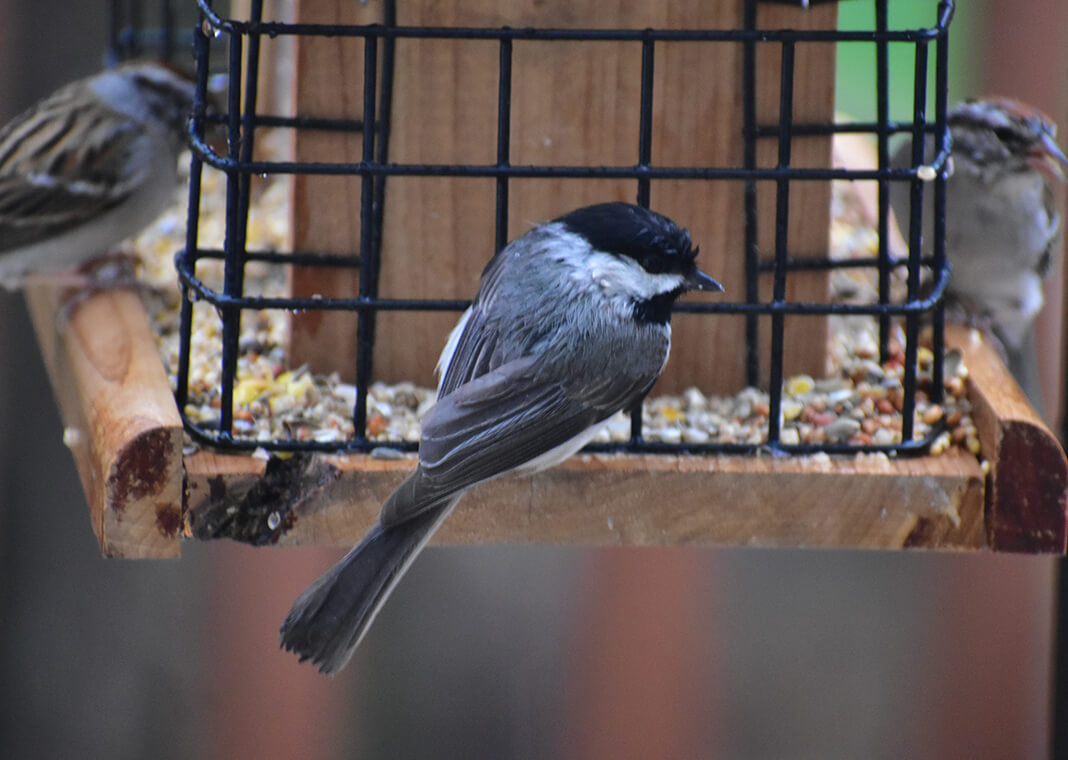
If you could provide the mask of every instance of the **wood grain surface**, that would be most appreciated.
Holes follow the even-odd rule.
[[[601,455],[580,455],[553,469],[530,476],[507,476],[471,490],[434,539],[441,543],[538,543],[595,545],[671,545],[702,544],[827,547],[976,549],[985,547],[983,472],[974,457],[956,451],[942,456],[891,461],[882,456],[777,458]],[[288,529],[278,531],[272,542],[286,545],[355,543],[371,526],[385,497],[414,466],[414,456],[394,462],[353,455],[325,458],[338,472],[325,486],[300,495],[295,511],[287,515],[285,504],[274,503]],[[264,471],[264,462],[243,457],[197,454],[187,460],[189,511],[195,525],[197,512],[231,499],[235,505]]]
[[[510,160],[513,165],[633,166],[638,162],[641,43],[519,41],[513,43]],[[400,39],[397,43],[389,160],[394,162],[495,164],[497,140],[498,42],[474,40]],[[393,177],[387,179],[380,292],[383,297],[469,299],[477,290],[480,272],[494,250],[494,179]],[[742,46],[736,43],[658,43],[654,58],[652,163],[659,166],[742,167]],[[505,4],[483,0],[425,0],[402,5],[397,23],[414,26],[724,29],[741,27],[741,4],[684,0],[653,4],[519,0]],[[688,228],[701,249],[701,266],[725,283],[727,299],[744,300],[743,185],[738,181],[653,181],[650,205]],[[741,318],[680,315],[675,319],[674,356],[659,384],[659,393],[696,385],[709,392],[735,391],[744,385],[744,322]],[[301,115],[362,117],[363,43],[359,38],[303,38],[297,41],[295,105]],[[292,242],[298,250],[358,252],[360,178],[295,177]],[[386,312],[378,316],[374,372],[376,379],[432,384],[433,367],[457,314]],[[581,205],[608,200],[636,201],[636,180],[516,179],[509,182],[508,238]],[[358,320],[354,314],[304,313],[293,322],[292,362],[353,375]],[[793,117],[797,121],[828,121],[833,113],[834,50],[827,44],[804,44],[797,47]],[[787,244],[793,256],[826,256],[829,225],[829,182],[792,183]],[[824,317],[787,318],[785,372],[823,375],[827,370],[827,325]],[[304,130],[295,135],[295,159],[359,162],[362,137]],[[778,123],[780,46],[769,42],[757,45],[757,113],[760,123]],[[297,16],[302,21],[362,23],[381,20],[382,2],[353,3],[342,0],[301,0]],[[833,4],[800,10],[763,3],[757,23],[761,28],[834,28],[836,16]],[[358,275],[331,270],[296,269],[292,282],[295,295],[352,296],[358,292]],[[758,182],[759,244],[764,257],[775,251],[775,183]],[[794,137],[791,163],[795,166],[830,166],[830,140],[825,137]],[[826,301],[827,273],[791,273],[786,296],[788,300]],[[757,165],[776,166],[777,141],[761,140]],[[760,324],[766,351],[770,319]],[[770,298],[770,279],[764,279],[761,297]]]
[[[506,476],[470,491],[436,539],[444,543],[544,543],[610,545],[667,545],[700,544],[882,548],[986,549],[1036,553],[1063,553],[1068,464],[1055,439],[1028,407],[994,349],[960,328],[949,328],[949,344],[962,346],[969,371],[969,392],[990,473],[972,456],[957,450],[938,456],[890,459],[880,456],[739,457],[583,455],[534,476]],[[110,556],[153,557],[177,555],[181,533],[191,527],[195,536],[207,509],[260,507],[243,514],[245,534],[261,544],[352,544],[370,527],[385,497],[414,465],[414,455],[394,461],[356,455],[288,459],[291,473],[264,479],[266,462],[254,457],[198,452],[184,458],[185,498],[180,422],[143,308],[136,293],[115,290],[94,295],[66,318],[60,308],[66,288],[61,279],[42,277],[28,287],[27,298],[103,551]]]
[[[139,295],[126,289],[98,292],[75,309],[68,319],[62,305],[68,293],[61,276],[32,278],[26,289],[27,303],[65,427],[65,439],[72,452],[87,498],[93,527],[104,555],[120,557],[173,557],[179,555],[183,500],[182,423]]]
[[[987,536],[992,548],[1003,551],[1064,553],[1066,546],[1066,510],[1068,506],[1068,463],[1061,445],[1031,407],[1004,364],[994,344],[967,327],[947,325],[947,341],[963,349],[965,363],[969,370],[969,393],[984,455],[991,463],[987,505]]]

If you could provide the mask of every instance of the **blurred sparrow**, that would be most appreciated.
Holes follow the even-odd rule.
[[[965,101],[948,111],[953,171],[947,182],[946,221],[946,255],[952,266],[947,292],[947,315],[992,333],[1004,349],[1008,366],[1035,408],[1042,412],[1032,323],[1043,304],[1042,282],[1050,273],[1059,245],[1059,217],[1053,200],[1052,183],[1066,180],[1060,164],[1067,160],[1055,141],[1056,125],[1038,110],[1010,99],[993,98]],[[904,238],[908,239],[909,183],[894,182],[890,198]],[[933,213],[933,192],[925,192],[924,253],[929,255]],[[911,164],[911,145],[907,142],[894,154],[893,165],[903,167]]]
[[[157,63],[127,64],[65,86],[15,118],[0,130],[0,284],[11,291],[21,286],[27,273],[61,270],[100,256],[153,221],[171,202],[178,178],[176,161],[185,144],[186,123],[192,108],[194,84],[183,76]]]

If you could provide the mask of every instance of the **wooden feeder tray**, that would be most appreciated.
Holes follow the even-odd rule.
[[[1065,552],[1068,464],[1056,439],[1033,412],[992,347],[964,329],[948,329],[947,344],[961,348],[969,371],[968,392],[987,468],[960,448],[925,457],[581,455],[532,477],[504,477],[469,492],[435,537],[443,543],[531,542],[609,545],[688,544],[893,548],[913,547],[1059,553]],[[133,291],[102,292],[90,298],[67,319],[58,315],[63,286],[56,278],[34,277],[26,297],[102,549],[107,556],[177,557],[183,539],[226,535],[255,543],[352,545],[370,528],[386,495],[413,468],[414,456],[389,461],[356,454],[297,459],[290,472],[277,478],[260,457],[199,452],[184,456],[181,419],[141,301]],[[554,58],[517,44],[512,86],[511,164],[633,163],[638,121],[618,118],[622,102],[640,101],[640,62],[631,43],[613,43],[588,52],[560,42]],[[390,152],[411,161],[470,163],[491,160],[478,151],[497,142],[497,49],[491,45],[456,45],[447,39],[396,46],[397,72],[406,72],[394,98]],[[421,186],[413,181],[391,183],[391,208],[448,208],[449,214],[385,214],[382,289],[401,277],[414,297],[467,298],[482,262],[467,253],[493,247],[482,226],[451,223],[492,206],[494,184],[441,177]],[[663,165],[730,166],[742,151],[741,102],[736,89],[742,59],[738,47],[660,46],[653,121],[672,126],[652,132],[652,155]],[[577,27],[669,28],[683,18],[695,28],[741,28],[740,4],[697,3],[684,15],[672,4],[606,9],[599,3],[567,3],[511,17],[507,3],[444,2],[405,10],[408,25],[532,25],[536,19],[564,18]],[[297,38],[291,67],[296,112],[348,119],[362,117],[364,47],[357,37]],[[690,223],[707,269],[732,282],[744,280],[741,226],[720,223],[743,213],[743,194],[666,180],[657,185],[657,208]],[[297,176],[293,179],[291,250],[356,251],[361,178]],[[674,332],[675,353],[660,386],[671,391],[696,378],[713,393],[743,383],[742,319],[710,324],[679,319]],[[378,319],[375,368],[382,380],[425,380],[453,317],[441,313],[431,328],[410,329],[411,314],[386,312]],[[632,180],[511,183],[511,228],[607,197],[631,197]],[[834,49],[823,45],[798,45],[792,117],[799,123],[824,123],[834,116]],[[355,344],[354,321],[329,312],[294,317],[293,366],[327,359],[334,369]],[[790,197],[788,240],[800,256],[828,250],[830,185],[820,183]],[[786,362],[793,372],[826,373],[827,319],[786,320]],[[292,143],[295,161],[361,161],[362,141],[350,134],[298,129]],[[380,24],[383,4],[304,0],[295,6],[298,22]],[[806,9],[761,3],[756,16],[759,29],[833,29],[837,12],[833,4]],[[757,122],[776,124],[780,107],[779,48],[757,45]],[[299,266],[292,271],[292,293],[349,296],[358,290],[358,276]],[[829,166],[831,139],[817,135],[794,141],[792,166]],[[828,293],[826,272],[794,272],[787,298],[817,302]],[[773,187],[757,189],[762,240],[774,239]],[[704,109],[692,108],[679,84],[685,80],[708,83]],[[762,141],[757,150],[758,165],[775,164],[774,141]],[[404,256],[433,247],[434,259],[415,265]],[[264,39],[264,60],[278,61],[277,39]],[[455,73],[446,87],[438,71]]]
[[[992,346],[964,328],[947,327],[947,345],[961,347],[968,370],[968,393],[988,470],[972,455],[955,448],[939,455],[890,459],[876,455],[837,457],[583,455],[534,476],[502,478],[470,491],[434,539],[446,544],[529,543],[604,545],[665,545],[702,544],[807,547],[920,548],[1052,553],[1065,552],[1068,463],[1058,442],[1032,410]],[[256,484],[265,485],[266,461],[250,456],[198,452],[184,456],[181,420],[141,300],[134,291],[107,291],[92,296],[68,318],[59,315],[64,286],[59,279],[38,275],[26,288],[27,301],[88,502],[93,526],[105,555],[123,557],[176,557],[191,526],[211,523],[206,510],[248,502]],[[222,533],[258,544],[354,544],[372,524],[385,497],[413,466],[414,455],[393,462],[364,455],[318,456],[297,488],[276,496],[261,487],[259,523],[243,533]]]

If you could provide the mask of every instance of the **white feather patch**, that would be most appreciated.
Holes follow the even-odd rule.
[[[470,306],[463,314],[456,325],[450,333],[437,363],[435,372],[438,374],[438,392],[440,395],[441,385],[446,375],[456,349],[472,312],[472,308]]]

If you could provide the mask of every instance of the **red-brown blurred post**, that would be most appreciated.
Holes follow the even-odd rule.
[[[988,0],[983,37],[972,44],[984,54],[976,57],[983,67],[983,92],[1010,96],[1038,107],[1062,127],[1058,138],[1063,148],[1068,144],[1068,51],[1068,5],[1062,0],[1033,0],[1023,4],[1009,0]],[[1053,428],[1064,412],[1062,406],[1065,389],[1065,347],[1063,322],[1065,317],[1065,275],[1068,271],[1062,264],[1046,284],[1046,304],[1037,322],[1040,369],[1047,422]],[[1063,220],[1068,217],[1063,189],[1059,189],[1058,196]]]

